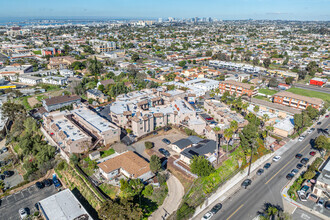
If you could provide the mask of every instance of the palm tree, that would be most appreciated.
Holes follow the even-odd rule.
[[[224,130],[224,136],[227,142],[227,148],[226,152],[228,153],[229,142],[233,135],[233,130],[230,128],[228,128]]]

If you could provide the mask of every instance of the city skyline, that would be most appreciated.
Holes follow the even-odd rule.
[[[315,20],[326,21],[330,19],[330,14],[328,8],[330,8],[330,0],[306,0],[302,1],[296,0],[291,0],[287,1],[281,0],[275,2],[268,0],[238,0],[230,1],[226,0],[216,1],[213,0],[201,3],[195,0],[188,1],[184,0],[178,2],[171,0],[165,2],[148,0],[140,1],[127,0],[123,1],[113,1],[97,0],[92,3],[86,0],[76,1],[65,1],[61,0],[54,2],[47,2],[39,0],[31,1],[16,0],[11,2],[0,0],[2,6],[0,10],[1,18],[22,17],[100,17],[123,18],[147,18],[170,17],[182,18],[199,17],[212,17],[225,20],[247,19],[264,20],[262,19],[273,20]]]

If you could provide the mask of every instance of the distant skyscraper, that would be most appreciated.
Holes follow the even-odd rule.
[[[162,17],[161,19],[160,17],[158,20],[159,23],[162,23],[163,21]]]
[[[168,17],[169,22],[173,22],[174,20],[174,18],[172,17]]]
[[[212,18],[210,16],[208,19],[208,22],[212,22]]]
[[[207,21],[205,16],[204,18],[203,16],[202,21],[205,22]]]

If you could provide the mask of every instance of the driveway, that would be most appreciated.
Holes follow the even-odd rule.
[[[35,185],[33,185],[20,191],[14,194],[8,196],[1,199],[0,214],[0,219],[12,220],[16,219],[14,220],[20,219],[19,213],[18,212],[20,208],[27,208],[29,209],[31,214],[32,214],[37,210],[34,206],[34,204],[56,193],[57,193],[57,191],[53,185],[46,187],[42,189],[38,189]]]
[[[168,195],[165,199],[163,203],[149,218],[151,220],[157,220],[165,218],[170,215],[176,210],[177,210],[181,202],[182,198],[184,194],[184,188],[180,181],[173,175],[170,175],[170,176],[167,182],[168,190]]]
[[[149,159],[149,156],[144,152],[145,150],[145,141],[149,141],[154,143],[154,147],[153,150],[157,152],[161,148],[165,148],[172,154],[170,155],[179,154],[174,151],[166,144],[161,140],[165,138],[172,142],[173,143],[183,138],[184,138],[188,136],[174,129],[172,129],[166,132],[162,131],[161,131],[156,135],[152,135],[140,141],[135,143],[128,147],[128,150],[131,150],[136,152],[144,157]]]

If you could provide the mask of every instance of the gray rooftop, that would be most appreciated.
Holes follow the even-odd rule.
[[[40,201],[39,200],[40,208],[46,217],[46,219],[53,220],[71,220],[78,219],[78,218],[82,220],[92,220],[92,218],[87,212],[77,199],[72,193],[69,189],[66,189],[62,191],[45,199],[44,199]]]
[[[195,156],[203,156],[209,153],[214,153],[216,149],[217,145],[215,141],[214,140],[210,140],[206,139],[204,140],[203,140],[196,145],[186,149],[185,150],[181,152],[181,154],[191,159]]]

